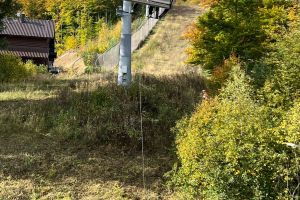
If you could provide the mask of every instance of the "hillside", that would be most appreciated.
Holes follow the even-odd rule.
[[[201,12],[197,6],[186,6],[182,6],[174,7],[165,18],[160,21],[158,26],[155,29],[153,35],[151,35],[146,43],[139,51],[134,54],[133,59],[133,66],[135,69],[142,68],[142,72],[148,73],[156,75],[168,75],[181,74],[192,70],[192,68],[186,64],[187,56],[185,52],[188,45],[188,41],[183,38],[183,35],[187,29],[196,18]]]
[[[121,26],[116,15],[111,16],[122,0],[56,0],[19,0],[28,15],[44,19],[52,16],[57,21],[58,37],[58,49],[60,53],[79,48],[88,67],[72,67],[72,60],[79,56],[75,52],[63,57],[63,64],[72,72],[53,75],[30,60],[25,62],[19,56],[0,53],[0,200],[55,199],[160,199],[189,200],[200,199],[207,200],[224,199],[237,200],[252,199],[277,200],[300,199],[300,50],[300,5],[298,1],[192,0],[178,0],[172,10],[161,20],[135,33],[138,38],[142,38],[143,44],[137,43],[138,48],[133,57],[133,80],[130,86],[122,87],[117,85],[117,70],[101,70],[105,67],[118,65],[118,47],[98,59],[101,69],[94,67],[96,52],[103,52],[119,41]],[[13,15],[19,5],[10,0],[0,3],[0,19]],[[139,6],[140,16],[144,16],[144,7]],[[13,8],[11,12],[6,12],[9,7]]]
[[[196,8],[187,6],[175,6],[173,10],[159,23],[152,34],[141,49],[135,53],[133,61],[135,67],[143,67],[135,77],[142,77],[142,92],[146,156],[145,163],[146,189],[143,188],[142,177],[142,162],[139,129],[140,124],[139,105],[139,86],[136,81],[128,91],[115,85],[116,74],[110,73],[86,76],[80,76],[75,79],[63,76],[59,77],[51,77],[43,76],[20,83],[4,84],[0,87],[0,199],[150,199],[165,199],[172,198],[172,194],[165,186],[164,174],[172,168],[175,158],[171,145],[175,137],[171,131],[177,120],[191,112],[200,99],[200,93],[205,86],[199,74],[185,73],[186,69],[184,50],[187,44],[181,37],[187,26],[195,19],[199,12]]]

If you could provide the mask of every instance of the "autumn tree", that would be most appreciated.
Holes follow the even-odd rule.
[[[61,53],[66,50],[84,46],[91,40],[96,40],[99,32],[99,21],[104,21],[109,25],[113,25],[117,22],[116,9],[118,5],[121,5],[122,1],[120,0],[17,0],[22,6],[22,10],[29,18],[44,19],[51,19],[55,21],[56,29],[56,38],[58,53]]]
[[[199,64],[211,72],[215,69],[223,65],[224,60],[229,58],[233,54],[243,61],[249,63],[247,72],[251,70],[251,63],[260,58],[268,51],[270,43],[276,41],[277,36],[284,32],[288,28],[289,16],[289,9],[294,4],[290,1],[267,1],[257,0],[253,1],[243,0],[220,0],[218,1],[205,1],[206,4],[211,4],[209,11],[200,16],[197,21],[186,34],[191,43],[191,47],[187,51],[189,55],[189,62],[193,64]]]
[[[7,16],[10,16],[16,14],[17,11],[20,7],[20,5],[16,2],[13,0],[1,0],[0,3],[0,31],[2,31],[4,27],[3,28],[3,24],[2,19]],[[4,45],[4,41],[0,39],[0,47]]]
[[[22,6],[22,10],[26,15],[27,16],[31,18],[41,19],[46,18],[47,13],[46,12],[46,0],[18,0]]]

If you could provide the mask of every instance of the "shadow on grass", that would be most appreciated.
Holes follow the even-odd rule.
[[[0,102],[0,178],[4,180],[9,177],[14,180],[30,180],[36,186],[51,185],[70,185],[69,180],[75,180],[77,187],[68,190],[74,191],[74,195],[84,184],[114,181],[118,182],[126,187],[142,188],[142,168],[140,123],[139,98],[141,87],[142,101],[143,130],[145,138],[146,158],[146,173],[147,183],[155,192],[160,193],[163,187],[163,174],[171,169],[174,160],[173,145],[175,137],[171,130],[179,119],[191,113],[196,105],[200,100],[200,93],[205,87],[203,80],[200,76],[193,74],[159,77],[144,74],[136,75],[137,81],[141,76],[141,85],[135,80],[130,88],[122,88],[111,82],[96,88],[85,87],[80,89],[68,86],[62,88],[56,97],[42,100],[12,101]]]

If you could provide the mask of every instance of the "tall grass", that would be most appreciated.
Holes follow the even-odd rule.
[[[90,143],[113,144],[131,147],[135,147],[139,146],[140,133],[139,92],[139,84],[136,80],[130,88],[123,88],[110,81],[106,84],[98,86],[93,86],[88,82],[80,82],[72,81],[54,94],[50,94],[46,99],[42,93],[48,90],[33,91],[32,94],[40,95],[40,99],[36,98],[22,98],[22,102],[17,98],[12,101],[13,97],[8,97],[0,99],[0,110],[2,114],[0,116],[0,132],[5,131],[10,132],[8,127],[15,127],[12,131],[26,129],[36,133],[49,134],[64,139],[79,139]],[[142,103],[144,122],[144,130],[146,137],[146,145],[157,148],[164,148],[172,143],[174,137],[170,132],[176,121],[186,114],[190,112],[199,101],[201,91],[205,86],[200,76],[192,74],[178,75],[171,77],[162,77],[158,78],[150,75],[140,74],[135,77],[141,76],[142,99]],[[13,95],[20,95],[17,89],[15,94],[11,93]]]

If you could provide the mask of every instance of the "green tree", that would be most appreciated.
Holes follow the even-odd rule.
[[[3,23],[2,19],[7,16],[10,16],[16,14],[16,12],[20,7],[20,5],[13,0],[1,0],[0,3],[0,32],[2,31],[4,27],[3,28]],[[0,39],[0,47],[4,45],[4,41]]]
[[[299,24],[281,38],[274,45],[274,51],[267,56],[263,61],[264,71],[260,70],[260,66],[254,70],[255,77],[261,77],[255,79],[261,79],[263,86],[262,90],[263,96],[265,103],[272,107],[276,108],[277,107],[288,108],[292,106],[295,99],[299,98],[300,92],[300,37]]]
[[[46,9],[46,0],[17,0],[21,3],[23,12],[25,12],[26,15],[31,18],[42,19],[47,18]]]
[[[220,0],[218,1],[214,1],[209,11],[199,17],[195,25],[187,33],[187,37],[191,43],[191,48],[188,49],[190,63],[202,65],[205,69],[212,71],[217,67],[223,64],[224,60],[228,59],[233,54],[245,62],[250,63],[262,57],[268,50],[270,42],[276,39],[277,35],[283,32],[288,26],[289,17],[288,19],[289,8],[293,5],[291,1],[272,1],[256,0],[252,1],[244,0]]]

